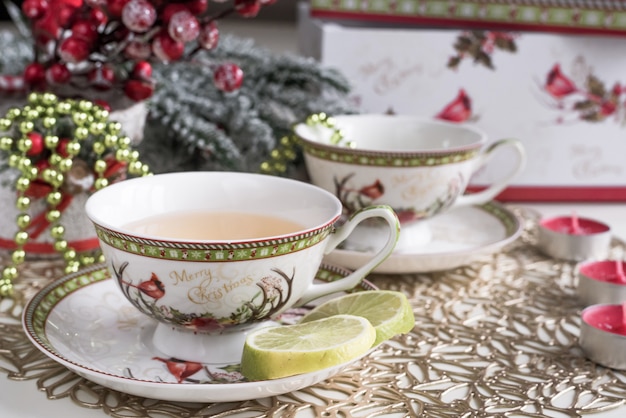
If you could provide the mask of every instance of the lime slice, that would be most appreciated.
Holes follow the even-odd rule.
[[[304,316],[300,323],[312,321],[340,314],[356,315],[366,318],[375,327],[377,336],[374,346],[399,334],[407,333],[415,326],[415,320],[411,305],[407,298],[402,292],[381,290],[353,293],[338,297],[321,304]]]
[[[344,363],[362,356],[371,348],[376,336],[376,332],[371,324],[365,318],[349,315],[337,315],[335,316],[301,324],[263,328],[255,331],[248,335],[244,347],[241,364],[241,372],[248,380],[268,380],[315,371]]]

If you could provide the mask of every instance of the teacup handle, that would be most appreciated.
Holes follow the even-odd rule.
[[[486,203],[492,200],[503,190],[510,184],[511,180],[519,174],[524,168],[526,161],[526,153],[521,141],[514,139],[503,139],[495,142],[485,149],[478,158],[477,165],[475,170],[485,165],[492,156],[495,150],[501,147],[512,146],[517,153],[518,157],[516,167],[505,177],[495,182],[485,189],[479,192],[459,196],[451,206],[453,208],[464,206],[482,204]]]
[[[376,217],[384,219],[389,226],[389,236],[384,246],[366,263],[344,278],[328,283],[310,285],[298,302],[298,306],[325,295],[337,292],[349,290],[357,286],[363,279],[392,253],[395,247],[399,236],[400,226],[399,220],[391,207],[386,205],[377,205],[364,208],[354,214],[340,227],[332,234],[328,238],[328,242],[325,250],[325,254],[329,253],[348,237],[353,230],[363,221],[367,219]]]

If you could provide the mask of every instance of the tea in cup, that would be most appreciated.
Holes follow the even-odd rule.
[[[315,117],[294,126],[294,134],[302,147],[307,171],[312,183],[336,195],[342,203],[345,213],[349,215],[368,205],[384,204],[392,206],[399,218],[403,227],[396,250],[414,249],[429,242],[431,235],[426,220],[455,208],[486,203],[494,199],[523,169],[526,158],[524,148],[518,139],[503,139],[487,145],[487,136],[477,128],[440,121],[428,120],[411,116],[365,114],[361,115],[342,115],[327,119]],[[465,194],[470,178],[495,155],[495,150],[509,147],[517,156],[508,173],[485,189],[477,193]],[[370,251],[381,246],[380,237],[385,234],[375,225],[360,226],[345,244],[346,249]]]
[[[86,202],[86,212],[94,225],[108,266],[120,289],[133,306],[159,322],[152,340],[155,348],[172,357],[206,363],[239,363],[247,331],[270,323],[273,317],[290,308],[331,293],[352,289],[394,250],[400,223],[391,208],[383,206],[365,207],[339,228],[335,224],[342,212],[341,203],[334,195],[318,187],[301,181],[265,175],[229,172],[185,172],[149,176],[122,181],[97,191]],[[387,226],[388,238],[384,247],[362,266],[346,277],[330,283],[314,284],[314,278],[324,256],[346,239],[359,223],[372,218],[381,218]]]

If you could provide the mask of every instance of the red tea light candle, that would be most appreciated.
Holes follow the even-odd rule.
[[[606,258],[609,248],[611,236],[610,227],[602,222],[585,218],[579,218],[574,214],[570,216],[565,216],[545,219],[540,222],[538,230],[538,245],[542,251],[552,257],[572,261],[583,261],[589,259],[599,259]]]
[[[601,304],[590,306],[584,309],[581,315],[582,320],[579,338],[579,344],[586,357],[597,363],[610,368],[621,370],[626,370],[626,304]]]
[[[577,267],[577,276],[578,280],[577,291],[578,297],[582,304],[586,306],[597,304],[620,304],[626,301],[626,264],[620,260],[604,260],[602,261],[591,261],[580,263]]]

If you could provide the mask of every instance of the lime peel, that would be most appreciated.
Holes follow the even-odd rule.
[[[376,331],[369,321],[363,317],[351,315],[334,315],[330,317],[299,324],[266,328],[262,328],[253,332],[247,336],[242,356],[241,374],[249,380],[268,380],[316,371],[348,362],[366,354],[376,340]]]
[[[415,325],[415,318],[411,304],[404,293],[398,291],[384,290],[375,290],[348,294],[330,300],[316,307],[302,318],[301,323],[317,320],[335,315],[342,314],[361,316],[369,320],[376,330],[377,336],[374,346],[401,334],[405,334],[412,330]]]

